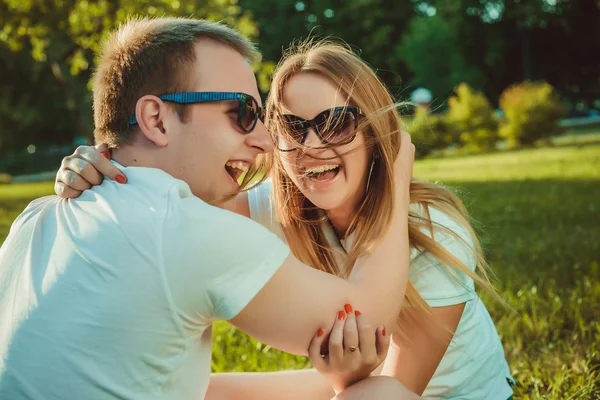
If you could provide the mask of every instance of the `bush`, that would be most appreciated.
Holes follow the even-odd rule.
[[[498,123],[491,106],[486,97],[480,92],[475,91],[469,87],[467,83],[462,83],[455,89],[456,95],[449,98],[449,108],[447,113],[446,122],[452,132],[451,136],[457,137],[462,144],[469,150],[474,151],[485,151],[494,146],[498,136]]]
[[[417,107],[412,121],[407,128],[411,135],[412,141],[415,145],[416,151],[415,156],[420,159],[435,150],[444,148],[453,143],[453,139],[446,123],[442,115],[430,115],[427,109]]]
[[[551,85],[545,82],[534,82],[526,81],[505,89],[500,98],[500,106],[504,113],[504,119],[500,128],[499,135],[508,141],[509,147],[517,147],[521,145],[533,144],[538,140],[557,135],[562,131],[557,122],[566,114],[561,104],[559,96]]]
[[[54,146],[47,148],[38,148],[33,155],[24,150],[18,151],[11,151],[0,154],[0,174],[5,173],[15,176],[20,175],[35,174],[48,171],[55,171],[60,167],[63,157],[71,154],[74,150],[74,146],[70,145],[64,146]]]

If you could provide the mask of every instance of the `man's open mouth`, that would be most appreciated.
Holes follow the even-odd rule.
[[[235,183],[238,183],[240,178],[250,169],[250,165],[248,163],[240,161],[228,161],[225,166],[225,170],[231,177]]]

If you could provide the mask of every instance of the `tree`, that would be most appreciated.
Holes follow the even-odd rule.
[[[451,88],[463,79],[495,100],[508,85],[528,79],[545,80],[570,97],[583,97],[589,100],[600,97],[600,52],[591,50],[600,47],[600,4],[597,0],[452,0],[419,0],[414,2],[421,15],[411,22],[409,30],[403,37],[403,49],[415,83],[431,88],[435,86],[434,94],[443,100]]]
[[[424,86],[431,90],[438,101],[444,102],[455,86],[462,82],[466,82],[470,85],[480,89],[484,86],[485,78],[480,68],[469,63],[455,22],[441,14],[437,14],[433,16],[416,17],[410,22],[408,31],[404,34],[401,47],[401,51],[405,60],[414,75],[412,83],[419,86]]]
[[[389,87],[393,94],[398,94],[402,81],[408,79],[408,70],[400,50],[400,39],[415,11],[412,3],[408,1],[366,0],[311,0],[293,1],[269,0],[239,0],[240,7],[251,12],[260,29],[260,41],[259,45],[265,60],[275,63],[281,58],[283,51],[290,43],[310,36],[317,37],[331,37],[343,40],[359,52],[363,59],[378,70],[379,75]]]
[[[15,109],[24,111],[20,117],[18,112],[12,119],[7,118],[6,108],[12,106],[0,103],[0,126],[13,125],[11,130],[2,130],[0,142],[5,144],[0,151],[19,142],[13,136],[29,135],[31,141],[55,142],[92,132],[91,115],[91,98],[88,85],[95,57],[108,33],[132,16],[138,15],[153,16],[191,16],[226,22],[251,38],[258,37],[258,29],[248,13],[242,10],[234,0],[201,0],[181,2],[177,0],[27,0],[0,0],[0,56],[7,62],[1,78],[3,102],[9,98]],[[50,126],[68,130],[67,134],[59,133]],[[35,64],[27,62],[24,53],[29,55]],[[14,81],[15,76],[21,77],[18,86]],[[44,101],[32,97],[46,96]]]

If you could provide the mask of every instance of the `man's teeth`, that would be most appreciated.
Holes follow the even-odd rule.
[[[226,166],[228,166],[232,168],[235,168],[243,172],[247,172],[249,169],[249,165],[243,162],[239,161],[236,161],[232,162],[230,161],[226,163]]]
[[[322,165],[308,168],[304,171],[308,174],[321,173],[326,171],[333,170],[339,167],[339,165],[329,164],[331,165]]]

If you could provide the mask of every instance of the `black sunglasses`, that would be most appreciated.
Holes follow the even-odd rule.
[[[323,145],[321,148],[338,146],[347,144],[353,141],[356,137],[359,117],[362,115],[360,108],[356,106],[340,106],[323,111],[311,120],[306,120],[293,114],[285,114],[281,116],[285,132],[281,135],[277,135],[276,139],[277,147],[280,151],[286,152],[296,150],[299,145],[303,146],[308,136],[309,129],[311,128],[315,131]]]
[[[180,92],[178,93],[171,93],[158,96],[161,100],[181,104],[190,104],[237,100],[238,104],[237,113],[237,124],[244,133],[251,133],[254,129],[259,119],[264,123],[265,113],[256,100],[251,96],[247,94],[238,92]],[[129,120],[129,124],[133,125],[137,124],[137,120],[134,115]]]

